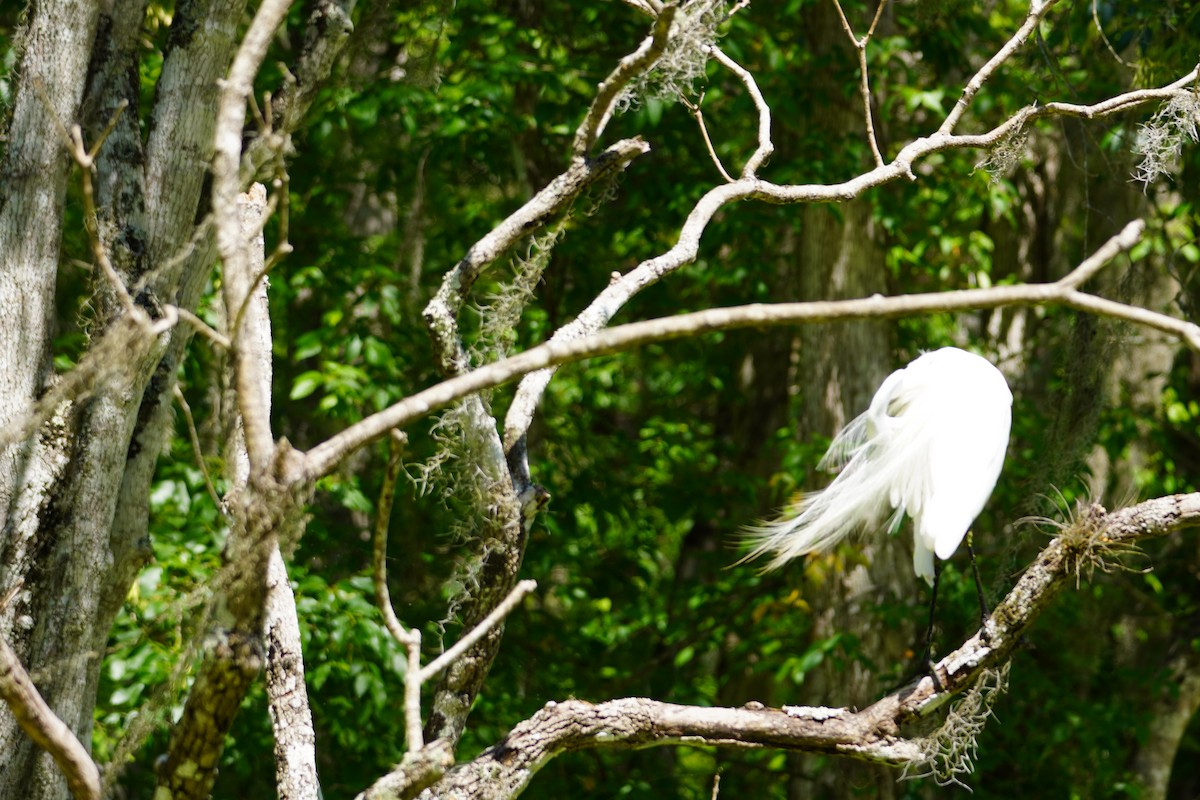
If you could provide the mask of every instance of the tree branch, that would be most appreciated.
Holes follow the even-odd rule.
[[[279,800],[316,800],[321,796],[316,766],[315,734],[306,683],[299,624],[294,595],[289,584],[287,570],[278,547],[272,549],[268,563],[264,626],[266,639],[266,689],[273,732],[276,774],[276,793]]]
[[[290,134],[300,126],[320,90],[329,77],[337,58],[344,48],[353,30],[345,2],[337,0],[318,0],[312,4],[305,32],[303,47],[289,74],[290,79],[272,95],[269,110],[273,120],[269,135],[257,137],[248,145],[242,159],[242,185],[246,185],[257,176],[259,169],[274,157],[275,153],[288,150]]]
[[[923,157],[953,149],[990,148],[1024,126],[1038,119],[1068,116],[1098,119],[1145,102],[1173,96],[1197,78],[1198,70],[1194,70],[1162,89],[1132,91],[1091,106],[1057,103],[1026,107],[987,133],[972,135],[935,134],[914,140],[900,150],[890,163],[870,170],[842,183],[823,185],[779,185],[748,177],[713,188],[698,201],[683,224],[677,243],[666,252],[644,262],[609,284],[575,320],[556,331],[550,342],[562,342],[590,335],[602,329],[633,296],[696,258],[701,238],[713,216],[726,205],[743,200],[755,199],[771,203],[834,202],[852,199],[871,189],[905,177],[915,181],[914,165]],[[528,429],[537,405],[553,374],[550,370],[525,377],[510,407],[505,422],[504,444],[510,449]]]
[[[304,470],[311,480],[330,472],[345,456],[396,427],[404,426],[474,392],[495,387],[535,371],[592,357],[614,354],[633,347],[718,330],[788,324],[802,324],[860,319],[881,319],[1022,305],[1060,305],[1139,324],[1175,335],[1195,351],[1200,352],[1200,325],[1074,290],[1078,270],[1059,283],[1017,285],[889,297],[878,295],[860,299],[753,305],[713,309],[618,326],[577,339],[552,340],[524,352],[432,386],[366,418],[310,450],[304,458]],[[1144,225],[1135,220],[1098,251],[1115,256],[1139,238]],[[1094,257],[1080,265],[1085,277],[1094,271]]]
[[[763,166],[774,152],[774,147],[771,135],[771,111],[762,94],[752,73],[728,56],[718,47],[714,45],[707,50],[715,60],[732,73],[743,83],[758,113],[758,122],[757,147],[744,166],[741,174],[741,178],[753,178],[759,168]]]
[[[407,752],[412,752],[423,748],[423,741],[420,699],[421,676],[420,661],[421,635],[418,629],[406,629],[395,614],[387,583],[387,537],[396,484],[402,464],[403,448],[407,438],[402,432],[393,430],[389,456],[380,492],[373,541],[373,579],[376,604],[380,610],[387,630],[406,650],[408,658],[404,684],[404,709]]]
[[[592,159],[575,159],[565,171],[471,247],[466,254],[445,276],[440,288],[425,309],[424,314],[444,374],[456,376],[467,369],[458,339],[457,315],[469,290],[481,272],[521,239],[565,210],[581,192],[596,181],[623,169],[635,158],[649,151],[649,145],[638,137],[617,142]]]
[[[39,747],[50,754],[66,778],[69,789],[76,800],[101,800],[100,771],[86,749],[68,726],[58,717],[44,700],[5,638],[0,635],[0,699],[6,703],[24,733]],[[0,602],[0,610],[7,605],[19,584]]]
[[[733,747],[768,747],[836,755],[891,765],[918,765],[930,759],[929,740],[905,731],[908,724],[928,715],[974,684],[981,674],[1009,660],[1034,621],[1060,591],[1080,575],[1119,557],[1138,541],[1165,536],[1200,525],[1200,493],[1160,498],[1110,513],[1095,505],[1080,509],[1026,571],[978,632],[935,665],[937,680],[928,674],[885,696],[865,709],[801,707],[771,709],[752,702],[741,708],[707,708],[684,706],[640,698],[628,698],[593,704],[577,700],[550,703],[472,761],[453,768],[431,789],[434,796],[470,796],[479,800],[508,800],[519,794],[546,763],[563,752],[593,748],[631,748],[679,744]]]
[[[577,159],[586,156],[602,133],[612,115],[614,105],[621,93],[631,81],[648,70],[655,64],[666,48],[671,26],[678,9],[678,3],[666,3],[659,9],[650,33],[633,53],[623,58],[615,69],[597,88],[597,93],[589,110],[576,132],[572,152]]]
[[[880,19],[887,0],[879,0],[876,12],[868,31],[861,39],[855,36],[839,0],[833,0],[841,23],[852,45],[856,49],[860,72],[860,82],[859,89],[864,111],[864,124],[868,140],[876,166],[882,166],[884,162],[875,134],[871,109],[871,100],[866,47]]]
[[[524,580],[517,584],[504,600],[500,603],[468,633],[432,662],[421,669],[420,676],[422,681],[430,679],[464,654],[470,648],[510,613],[526,595],[536,589],[537,583],[533,580]]]
[[[222,83],[215,133],[215,148],[213,162],[213,209],[217,246],[223,264],[222,283],[226,308],[231,320],[241,319],[239,330],[229,330],[228,337],[233,344],[233,357],[239,402],[251,465],[256,470],[265,469],[273,449],[269,418],[263,410],[268,404],[258,379],[262,341],[247,341],[242,332],[252,327],[247,320],[236,316],[252,291],[257,270],[251,260],[251,251],[261,252],[261,247],[253,248],[244,233],[243,215],[257,213],[260,217],[265,209],[265,189],[258,185],[248,201],[241,201],[240,162],[247,100],[253,89],[253,81],[273,36],[286,17],[289,4],[286,0],[265,0],[259,8],[234,59],[227,78]],[[268,337],[266,358],[271,358]]]
[[[974,97],[991,75],[1020,48],[1036,28],[1050,8],[1058,0],[1032,0],[1028,14],[1023,24],[1004,46],[971,78],[954,107],[938,129],[938,133],[948,133],[952,131],[968,108]]]

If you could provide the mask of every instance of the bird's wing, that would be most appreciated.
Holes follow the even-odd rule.
[[[844,468],[863,447],[867,442],[871,433],[871,422],[866,412],[855,418],[838,433],[832,441],[827,451],[817,466],[817,470],[832,472],[837,472]]]
[[[886,437],[890,426],[890,417],[895,416],[893,412],[897,392],[903,388],[906,369],[902,368],[891,373],[884,381],[876,392],[868,409],[853,420],[836,435],[826,453],[818,465],[818,470],[839,471],[847,465],[866,448],[881,437]]]

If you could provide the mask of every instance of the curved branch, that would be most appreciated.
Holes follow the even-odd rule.
[[[937,680],[926,675],[890,693],[865,709],[798,707],[772,710],[754,702],[742,708],[710,708],[683,706],[641,698],[626,698],[595,704],[576,700],[548,704],[472,761],[453,768],[430,790],[433,797],[466,796],[509,800],[521,792],[540,768],[562,752],[593,748],[631,748],[680,744],[737,747],[767,747],[830,754],[893,765],[920,763],[930,757],[925,739],[906,733],[906,724],[929,714],[974,684],[980,674],[1009,660],[1034,621],[1060,591],[1089,566],[1115,557],[1140,540],[1165,536],[1200,524],[1200,493],[1159,498],[1111,513],[1096,505],[1081,509],[1037,558],[978,632],[935,665]]]
[[[950,133],[967,109],[977,92],[998,68],[1015,53],[1034,31],[1051,6],[1058,0],[1032,0],[1028,14],[1022,25],[1010,39],[970,80],[955,105],[938,130],[939,133]]]
[[[823,185],[780,185],[748,177],[713,188],[698,201],[683,224],[677,243],[664,253],[646,261],[624,275],[613,280],[577,318],[554,333],[552,343],[577,339],[602,330],[631,298],[670,273],[695,260],[702,235],[716,213],[731,203],[752,199],[773,203],[837,202],[856,198],[866,191],[905,177],[915,181],[914,165],[923,157],[953,149],[975,149],[992,147],[1034,120],[1064,116],[1098,119],[1147,102],[1172,96],[1198,78],[1200,67],[1161,89],[1132,91],[1090,106],[1061,103],[1025,107],[989,132],[964,136],[941,132],[909,142],[887,165],[879,166],[842,183]],[[528,429],[539,401],[554,372],[550,370],[529,375],[522,381],[505,420],[505,447],[512,447]]]
[[[757,147],[744,166],[741,174],[742,178],[753,178],[759,169],[770,157],[774,151],[774,145],[771,136],[771,110],[762,94],[752,73],[733,60],[716,45],[711,45],[708,50],[711,57],[736,76],[744,85],[754,104],[758,117]]]
[[[640,138],[620,140],[592,159],[576,158],[566,170],[472,246],[461,260],[446,274],[440,287],[423,312],[443,374],[456,375],[467,369],[458,336],[457,315],[469,290],[482,271],[522,238],[562,212],[585,189],[596,181],[623,169],[635,158],[649,151],[649,145]]]
[[[1196,352],[1200,352],[1200,325],[1077,291],[1077,272],[1072,273],[1058,283],[1017,285],[889,297],[878,295],[860,299],[753,305],[713,309],[618,326],[580,338],[550,341],[517,355],[490,364],[425,389],[353,425],[307,452],[302,473],[310,481],[330,472],[348,454],[387,433],[391,428],[402,427],[476,391],[495,387],[533,372],[596,356],[608,355],[646,344],[725,329],[865,319],[896,318],[921,314],[976,310],[1018,305],[1059,305],[1132,322],[1176,335]],[[1144,225],[1136,220],[1099,249],[1111,258],[1134,244],[1140,236]],[[1081,264],[1086,276],[1094,272],[1094,256]]]
[[[596,96],[587,114],[577,130],[573,145],[573,154],[576,158],[585,157],[602,133],[612,115],[614,105],[622,92],[631,81],[651,68],[658,60],[666,48],[672,23],[678,9],[678,3],[669,3],[659,9],[651,31],[635,51],[621,60],[613,71],[598,87]]]
[[[72,796],[78,800],[98,800],[101,796],[101,782],[99,770],[86,749],[67,724],[54,713],[37,689],[7,641],[0,635],[0,698],[6,705],[23,731],[39,747],[51,755],[65,777]]]

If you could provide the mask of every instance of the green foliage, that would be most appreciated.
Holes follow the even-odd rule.
[[[470,758],[551,699],[641,696],[700,705],[795,702],[819,670],[842,676],[863,665],[884,684],[910,675],[913,664],[863,646],[865,630],[900,630],[924,614],[925,589],[914,581],[906,599],[862,611],[855,628],[818,636],[819,584],[862,560],[854,547],[769,576],[737,561],[736,530],[821,482],[814,468],[829,439],[798,435],[794,396],[769,397],[770,376],[788,372],[800,391],[810,391],[788,329],[705,336],[569,366],[552,380],[529,435],[532,471],[554,500],[531,531],[522,571],[541,587],[507,622],[504,646],[472,714],[459,758]],[[437,380],[420,310],[444,275],[481,236],[566,166],[572,136],[598,82],[645,36],[646,22],[621,2],[552,10],[539,3],[468,2],[413,4],[381,18],[376,52],[324,93],[290,170],[291,254],[272,275],[270,292],[275,341],[275,430],[301,449]],[[1178,542],[1153,549],[1154,575],[1116,571],[1059,599],[1038,623],[980,740],[976,775],[967,779],[979,797],[1129,796],[1128,756],[1153,723],[1146,711],[1162,667],[1149,646],[1130,656],[1117,645],[1129,640],[1179,644],[1197,611],[1194,560]],[[1029,142],[1065,141],[1049,166],[1033,144],[989,170],[976,169],[981,153],[951,152],[919,164],[918,177],[869,194],[889,292],[929,292],[1055,278],[1123,222],[1130,174],[1128,147],[1142,118],[1131,114],[1114,129],[1068,121],[1031,130]],[[612,121],[606,137],[645,135],[653,152],[579,200],[551,237],[527,241],[481,280],[463,322],[476,364],[543,341],[607,286],[612,276],[670,248],[695,201],[719,181],[687,110],[669,96],[646,98]],[[371,525],[385,456],[376,448],[323,482],[293,572],[326,796],[352,796],[403,756],[402,653],[382,628],[368,579]],[[176,711],[188,674],[184,650],[204,599],[194,593],[217,569],[223,522],[208,496],[181,424],[151,494],[153,560],[127,599],[105,660],[93,748],[106,758],[146,697],[157,720]],[[763,176],[775,181],[837,182],[861,172],[869,154],[861,138],[829,133],[832,114],[858,112],[856,61],[845,39],[812,21],[831,4],[796,1],[743,9],[717,27],[722,48],[753,72],[773,109],[776,153]],[[1032,497],[1060,492],[1067,505],[1083,495],[1082,450],[1056,437],[1055,421],[1075,387],[1071,343],[1085,328],[1074,313],[1032,310],[1024,319],[1028,363],[1001,365],[1015,372],[1016,412],[1007,468],[987,513],[975,525],[988,590],[1002,593],[1046,538],[1010,522],[1031,510]],[[987,18],[945,2],[895,3],[868,49],[883,155],[932,130],[960,91],[964,68],[1005,41],[1027,5],[995,2]],[[696,262],[638,297],[616,322],[715,306],[796,299],[795,238],[803,236],[799,209],[750,203],[724,210],[707,231]],[[645,752],[592,751],[552,760],[526,795],[710,798],[714,771],[723,771],[722,796],[784,797],[800,767],[786,754],[663,748]],[[468,551],[459,535],[475,521],[462,470],[446,469],[441,494],[401,486],[392,520],[388,563],[397,614],[424,632],[428,657],[461,633],[446,604],[464,588],[447,581]],[[1032,100],[1093,101],[1129,84],[1130,72],[1105,56],[1086,3],[1063,10],[990,84],[961,128],[982,131]],[[1197,489],[1199,428],[1194,362],[1180,358],[1154,411],[1092,396],[1096,443],[1114,460],[1144,452],[1134,483],[1144,496]],[[1161,203],[1146,249],[1192,290],[1179,300],[1195,316],[1198,276],[1195,151],[1184,151],[1176,200]],[[718,157],[734,173],[754,149],[757,120],[743,86],[713,65],[686,78],[704,96],[704,114]],[[1155,10],[1098,4],[1107,37],[1118,51],[1139,58],[1138,79],[1176,75],[1187,36],[1171,38]],[[905,320],[892,327],[895,363],[948,342],[998,349],[1014,318],[983,313]],[[259,689],[242,713],[216,795],[270,794],[271,739]],[[954,642],[978,622],[973,585],[964,564],[952,561],[942,577],[941,643]],[[411,426],[405,461],[413,478],[440,453],[451,418]],[[215,391],[216,359],[201,345],[183,370],[189,398]],[[1038,206],[1050,183],[1072,180],[1094,193],[1062,209]],[[141,80],[148,97],[160,65],[160,31],[152,19]],[[162,745],[160,733],[127,770],[131,797]],[[844,2],[857,30],[868,24],[874,3]],[[1177,27],[1195,20],[1186,4],[1166,3]],[[503,414],[511,388],[489,397],[493,413]],[[524,312],[495,321],[497,298]],[[829,758],[805,764],[820,774],[841,768]],[[746,360],[771,343],[778,360]],[[922,784],[902,784],[899,795],[924,795]],[[214,402],[193,400],[201,419]],[[1195,782],[1191,763],[1176,768]]]

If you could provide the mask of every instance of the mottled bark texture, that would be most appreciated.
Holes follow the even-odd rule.
[[[230,67],[245,0],[190,0],[176,4],[155,98],[149,108],[139,108],[144,1],[68,2],[31,4],[17,39],[19,44],[0,180],[0,431],[25,431],[0,451],[0,592],[21,587],[0,615],[0,630],[52,709],[83,743],[89,742],[100,663],[112,622],[138,570],[149,557],[146,496],[168,428],[174,376],[193,331],[184,325],[155,333],[130,318],[117,298],[126,292],[150,320],[161,319],[168,305],[194,310],[213,263],[203,186],[213,152],[214,112],[221,79]],[[48,340],[61,311],[55,308],[66,191],[75,169],[61,135],[78,123],[86,149],[100,142],[92,175],[97,213],[95,235],[122,285],[96,268],[88,290],[88,345],[75,372],[53,378]],[[58,769],[18,727],[8,708],[0,708],[0,797],[62,798],[68,790]],[[346,32],[344,25],[326,24],[297,57],[298,84],[281,93],[275,135],[286,137],[302,117]],[[231,673],[205,677],[220,693],[252,658],[238,658]],[[220,645],[233,653],[251,652],[258,646],[232,637]],[[332,21],[341,8],[319,3],[313,9]]]

